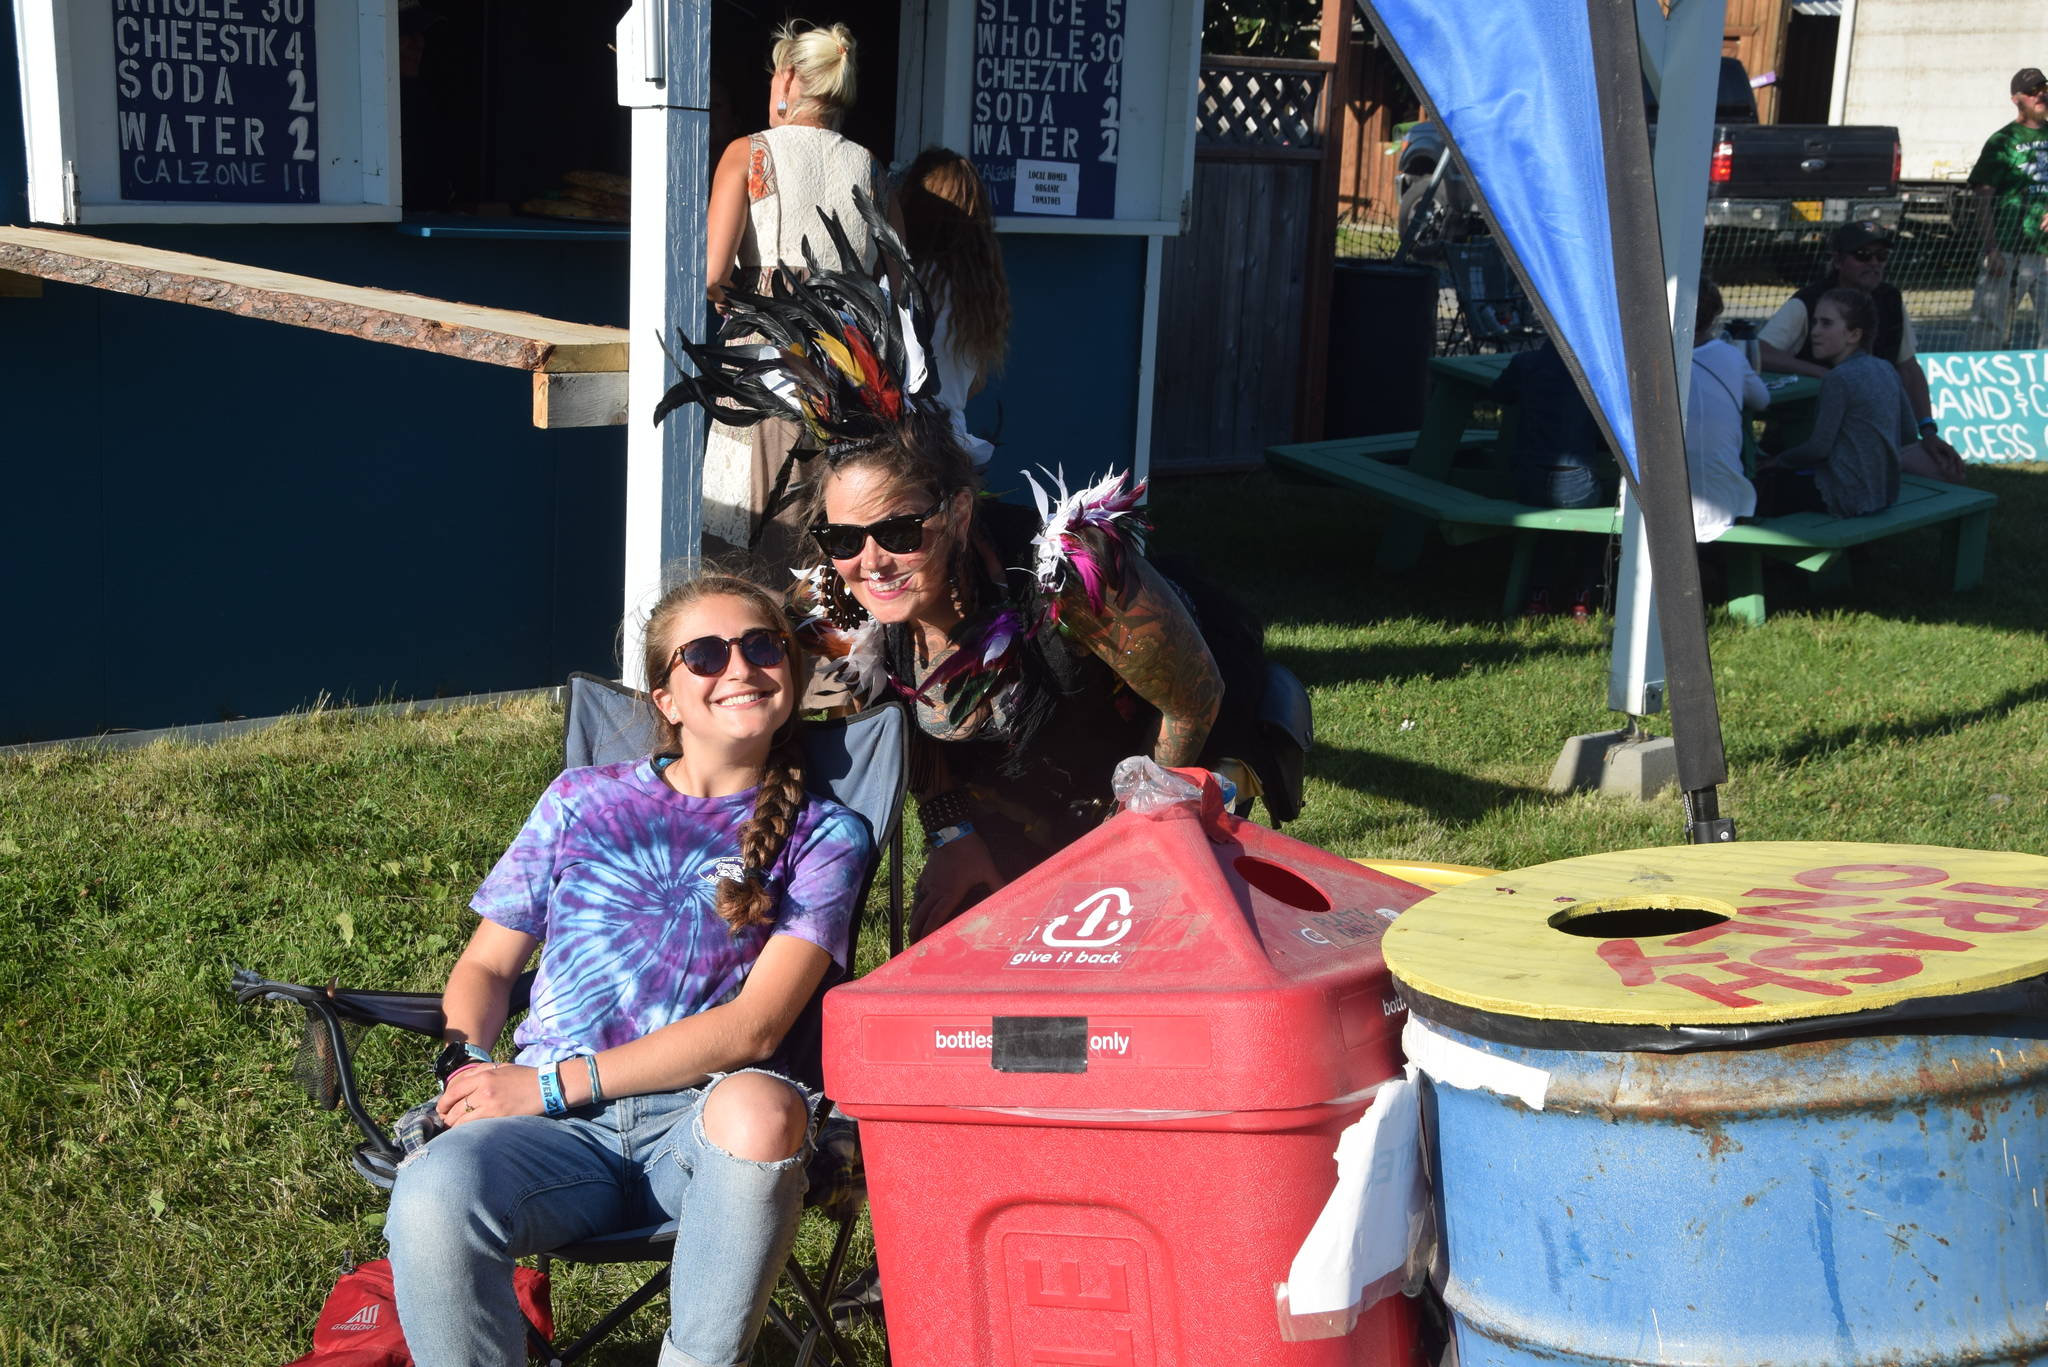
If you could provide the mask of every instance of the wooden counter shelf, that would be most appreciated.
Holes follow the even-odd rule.
[[[61,230],[0,226],[0,272],[202,307],[533,373],[533,425],[540,427],[617,425],[624,422],[628,339],[624,328],[566,322],[517,311],[447,301],[393,290],[355,286]]]

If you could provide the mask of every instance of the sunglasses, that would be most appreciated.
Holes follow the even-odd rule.
[[[1850,254],[1853,259],[1862,263],[1886,263],[1891,253],[1889,247],[1866,247],[1854,250]]]
[[[904,514],[864,525],[829,523],[814,524],[808,529],[825,554],[832,559],[850,559],[859,555],[870,536],[884,551],[900,555],[915,552],[923,543],[926,523],[944,507],[941,501],[922,514]]]
[[[724,671],[729,661],[732,647],[736,644],[744,661],[761,668],[771,668],[783,663],[787,655],[782,635],[771,628],[756,627],[733,639],[712,635],[697,638],[679,645],[669,665],[671,672],[678,662],[698,676],[715,677]]]

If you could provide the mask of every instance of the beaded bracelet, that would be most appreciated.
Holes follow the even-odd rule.
[[[569,1110],[559,1077],[560,1062],[553,1062],[540,1068],[537,1075],[545,1114],[552,1118],[558,1118],[567,1114]]]
[[[955,825],[968,819],[970,814],[966,793],[959,789],[952,789],[919,801],[917,811],[920,826],[928,838],[937,830]]]

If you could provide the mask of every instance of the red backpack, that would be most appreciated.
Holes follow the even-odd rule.
[[[341,1277],[329,1295],[314,1326],[311,1350],[285,1367],[413,1367],[396,1314],[391,1267],[387,1258],[361,1264]],[[548,1278],[536,1270],[522,1266],[515,1268],[514,1288],[527,1321],[543,1336],[553,1335]]]

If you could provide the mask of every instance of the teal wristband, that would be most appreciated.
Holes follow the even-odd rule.
[[[593,1105],[602,1103],[604,1099],[595,1055],[585,1055],[584,1060],[587,1071],[590,1088],[589,1104]]]
[[[1937,420],[1930,418],[1919,421],[1918,430],[1923,433],[1931,433],[1939,436],[1940,426]]]
[[[964,836],[973,834],[975,829],[972,823],[967,821],[960,821],[929,834],[927,842],[927,850],[936,850]]]
[[[537,1074],[545,1114],[553,1119],[565,1116],[569,1110],[559,1078],[560,1062],[554,1062],[541,1067]]]

